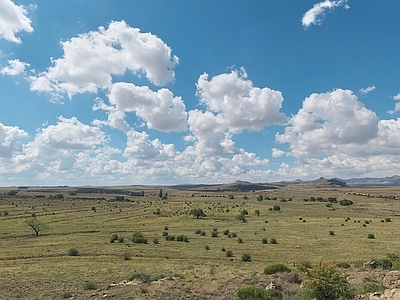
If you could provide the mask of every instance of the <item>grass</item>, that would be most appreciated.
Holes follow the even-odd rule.
[[[115,198],[115,194],[77,194],[71,197],[66,189],[32,189],[21,191],[15,196],[1,195],[0,212],[5,212],[0,217],[0,267],[2,271],[1,289],[9,292],[8,299],[27,298],[51,298],[53,290],[62,296],[66,289],[84,291],[84,283],[93,281],[100,287],[129,278],[133,267],[145,274],[153,274],[155,267],[159,273],[177,273],[187,275],[208,274],[211,267],[218,265],[218,271],[236,275],[240,271],[262,273],[265,267],[272,264],[308,261],[315,263],[325,259],[328,248],[330,260],[351,263],[384,256],[388,253],[396,253],[400,247],[396,238],[400,233],[399,221],[400,201],[394,199],[362,196],[354,193],[377,195],[392,195],[397,191],[389,188],[359,189],[296,189],[284,188],[253,193],[247,192],[207,192],[208,197],[201,197],[201,193],[196,193],[193,197],[186,192],[177,190],[168,190],[168,200],[159,200],[157,196],[158,190],[146,190],[145,197],[126,196],[129,202],[108,201]],[[342,206],[338,203],[332,203],[332,207],[326,207],[324,202],[302,201],[310,196],[327,198],[348,199],[355,203],[350,206]],[[37,238],[26,222],[33,215],[50,228]],[[162,233],[167,229],[169,234],[185,237],[190,242],[166,241]],[[196,219],[186,213],[196,207],[202,208],[208,217]],[[234,218],[244,210],[251,212],[259,209],[261,217],[251,214],[247,215],[245,224]],[[137,244],[132,242],[131,238],[135,232],[141,232],[150,242]],[[111,243],[109,238],[115,235],[125,237],[124,243]],[[240,256],[244,253],[251,255],[251,262],[243,263]],[[68,254],[69,249],[79,249],[79,256],[73,257]],[[214,228],[223,233],[213,239],[212,234]],[[64,199],[48,198],[61,193],[65,194]],[[132,253],[129,262],[121,258],[127,253]],[[273,206],[279,206],[281,211],[268,211]],[[376,239],[366,238],[370,232],[374,232]],[[271,236],[279,242],[275,245],[270,243]],[[257,201],[258,193],[263,195],[264,200]],[[283,202],[279,200],[291,197],[293,201]],[[368,220],[367,230],[363,226],[364,220]],[[268,243],[260,242],[268,236]],[[228,194],[233,194],[235,199],[229,199]],[[153,214],[158,208],[161,215]],[[326,232],[335,232],[333,237]],[[388,218],[391,222],[380,222]],[[230,249],[223,253],[222,248]],[[244,243],[238,243],[239,237]],[[227,256],[234,252],[236,256]],[[244,194],[248,199],[244,201]]]

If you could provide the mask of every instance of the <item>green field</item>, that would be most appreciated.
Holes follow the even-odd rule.
[[[159,187],[139,187],[135,186],[122,189],[135,192],[144,191],[144,197],[110,193],[102,189],[89,193],[71,188],[32,188],[18,190],[17,195],[9,195],[10,189],[0,189],[0,266],[1,272],[0,299],[97,299],[115,296],[122,299],[183,299],[186,294],[191,299],[231,299],[238,287],[247,284],[268,284],[270,279],[262,274],[265,267],[274,263],[284,263],[291,267],[303,262],[317,263],[321,261],[331,261],[350,264],[354,272],[362,267],[363,262],[384,257],[388,253],[398,253],[400,248],[400,209],[399,190],[395,188],[351,188],[321,189],[286,187],[261,191],[235,191],[163,188],[163,192],[168,194],[167,200],[158,198]],[[109,287],[140,273],[152,277],[153,283]],[[34,218],[48,227],[36,237],[28,222]],[[135,232],[141,232],[147,240],[148,244],[137,244],[130,241]],[[201,208],[207,216],[198,219],[188,213],[192,208]],[[332,198],[352,200],[355,204],[348,206],[328,202]],[[189,241],[166,240],[166,236],[186,236]],[[248,211],[245,223],[236,218],[244,210]],[[243,262],[241,258],[244,253],[250,254],[251,262]],[[95,285],[94,290],[86,290],[84,285],[89,282]],[[71,256],[70,249],[76,249],[79,255]],[[233,257],[226,257],[226,251],[232,251]],[[120,240],[110,241],[114,233]],[[276,239],[277,244],[271,244],[271,238]],[[257,200],[260,194],[264,197],[262,201]],[[155,281],[164,277],[171,280]],[[205,231],[204,237],[197,232]],[[280,210],[271,210],[279,205]],[[374,238],[367,238],[372,233]]]

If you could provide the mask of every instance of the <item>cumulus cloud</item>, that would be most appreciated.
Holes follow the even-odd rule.
[[[347,90],[338,89],[331,92],[320,94],[313,94],[304,100],[303,105],[299,112],[291,118],[283,134],[277,134],[276,138],[278,142],[291,144],[292,155],[299,157],[325,155],[331,153],[336,153],[343,150],[343,145],[353,144],[357,144],[361,145],[366,143],[377,136],[378,126],[378,119],[375,113],[364,106],[351,91]]]
[[[30,66],[28,63],[22,62],[18,59],[13,59],[15,60],[8,60],[8,66],[5,67],[0,70],[0,73],[4,75],[15,76],[25,72],[25,68]]]
[[[372,86],[370,86],[366,88],[362,88],[358,91],[362,94],[364,94],[364,95],[369,93],[375,90],[376,88],[374,85]]]
[[[333,1],[329,0],[325,0],[325,1],[317,3],[309,10],[303,15],[302,19],[302,23],[305,28],[307,28],[313,24],[316,25],[321,25],[323,20],[325,19],[326,14],[334,10],[334,8],[339,7],[343,7],[346,9],[350,8],[349,7],[347,3],[349,1],[345,0]]]
[[[99,145],[107,142],[108,138],[100,128],[82,124],[76,117],[66,118],[60,116],[56,125],[51,125],[43,129],[37,135],[34,142],[45,145],[51,148],[69,150],[83,150],[94,149]]]
[[[21,43],[21,38],[15,35],[24,31],[30,33],[34,31],[33,27],[31,25],[31,20],[27,16],[27,11],[24,6],[20,5],[16,5],[13,1],[9,0],[0,0],[0,37],[8,41],[16,43]]]
[[[115,106],[117,110],[125,112],[133,112],[145,121],[148,128],[155,129],[166,132],[173,131],[187,130],[187,115],[185,105],[181,97],[175,97],[171,91],[164,88],[154,92],[148,86],[136,86],[130,83],[114,83],[110,89],[109,98],[110,103]]]
[[[267,125],[284,122],[286,118],[280,111],[282,106],[283,98],[281,92],[272,90],[268,88],[262,88],[254,87],[252,82],[247,79],[247,75],[244,69],[231,71],[229,74],[221,74],[214,77],[208,81],[208,74],[204,74],[200,76],[197,84],[197,93],[201,103],[205,104],[209,111],[217,115],[225,127],[229,128],[230,132],[239,132],[245,129],[254,130],[260,130]]]
[[[281,157],[285,155],[285,151],[281,150],[277,148],[273,148],[271,149],[272,151],[272,157],[277,158]]]
[[[10,158],[17,152],[22,150],[22,143],[18,141],[21,138],[25,138],[29,135],[25,131],[15,126],[6,126],[0,122],[0,158]]]
[[[71,98],[74,94],[87,92],[96,93],[99,89],[112,87],[112,75],[124,75],[128,70],[139,76],[144,75],[151,82],[156,85],[161,85],[174,80],[175,74],[173,70],[178,63],[178,58],[171,54],[171,49],[158,37],[150,33],[141,33],[140,29],[130,27],[123,21],[109,23],[109,28],[99,27],[98,31],[92,31],[60,43],[65,55],[61,58],[52,60],[53,65],[43,72],[35,76],[31,76],[31,90],[41,92],[47,92],[59,97],[65,93]]]
[[[400,101],[400,93],[399,93],[396,95],[392,96],[393,99],[397,101]]]

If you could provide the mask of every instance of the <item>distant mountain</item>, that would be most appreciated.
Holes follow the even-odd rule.
[[[312,181],[305,181],[297,180],[293,182],[292,183],[292,184],[304,186],[320,188],[331,188],[344,187],[348,187],[347,183],[339,179],[335,178],[331,179],[327,179],[323,177],[320,177],[319,179]]]
[[[395,176],[380,178],[353,178],[346,180],[341,180],[352,186],[400,186],[400,176],[398,175],[393,175]]]

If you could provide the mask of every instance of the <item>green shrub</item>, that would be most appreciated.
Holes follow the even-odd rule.
[[[124,243],[124,238],[123,237],[119,237],[118,239],[118,243]]]
[[[268,239],[267,238],[263,238],[262,240],[262,244],[268,244]]]
[[[227,229],[223,231],[224,236],[225,235],[228,235],[229,233],[229,229]]]
[[[94,282],[90,281],[86,283],[85,282],[84,289],[87,290],[96,290],[97,288],[96,284]]]
[[[200,234],[201,232],[200,228],[199,230],[198,228],[195,232],[195,234]]]
[[[210,249],[209,245],[205,245],[205,250],[210,250]]]
[[[242,238],[239,238],[238,241],[238,243],[243,243],[243,242]]]
[[[131,254],[129,253],[124,253],[123,258],[125,260],[131,260]]]
[[[157,238],[153,238],[153,244],[159,244],[159,239]]]
[[[368,240],[369,239],[374,239],[375,238],[374,234],[370,233],[367,235]]]
[[[189,241],[187,236],[185,235],[180,235],[176,237],[176,240],[179,242],[187,242]]]
[[[353,204],[353,201],[345,199],[341,200],[340,199],[339,204],[342,206],[349,206]]]
[[[334,231],[329,231],[329,235],[334,236],[335,235]]]
[[[212,237],[218,237],[218,232],[216,231],[212,231],[211,234]]]
[[[148,242],[148,241],[141,232],[135,232],[132,237],[132,241],[133,243],[142,244],[147,244]]]
[[[72,248],[68,250],[68,255],[71,256],[78,256],[79,254],[79,250],[78,252],[77,248]]]
[[[236,238],[237,236],[237,234],[235,233],[231,233],[232,238]]]
[[[200,236],[206,236],[206,232],[205,231],[201,231],[200,234]]]
[[[366,281],[368,282],[364,282],[358,291],[359,294],[365,294],[377,292],[382,292],[386,289],[385,286],[383,286],[382,282],[372,281]]]
[[[262,288],[255,286],[246,286],[248,287],[243,287],[238,289],[237,294],[235,300],[275,300],[282,299],[282,294],[278,291],[268,291]]]
[[[388,217],[384,219],[386,223],[387,222],[391,222],[392,221],[391,218]]]
[[[275,264],[267,266],[264,270],[264,274],[268,275],[272,274],[288,272],[291,272],[291,269],[287,266],[285,264],[279,263],[277,264]]]
[[[232,257],[233,256],[233,252],[230,250],[226,251],[226,255],[225,253],[226,257]]]
[[[176,237],[174,236],[176,235],[166,235],[165,238],[165,240],[170,241],[174,241]]]
[[[251,262],[251,255],[248,253],[243,253],[241,257],[241,261],[246,262]]]
[[[278,244],[277,240],[275,239],[277,238],[270,238],[270,244]]]
[[[346,275],[339,271],[335,265],[335,264],[327,262],[322,262],[310,268],[302,266],[299,267],[302,272],[301,276],[303,281],[304,290],[307,296],[311,298],[332,300],[341,299],[352,299],[356,295],[350,284],[347,280]]]
[[[280,206],[276,205],[272,207],[272,210],[275,211],[280,211],[281,210]]]

